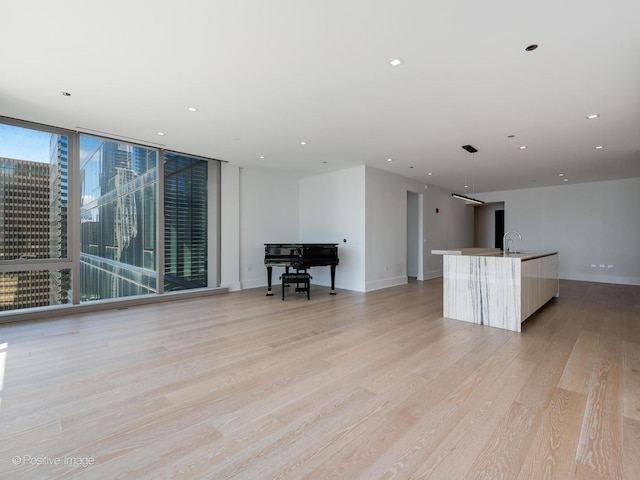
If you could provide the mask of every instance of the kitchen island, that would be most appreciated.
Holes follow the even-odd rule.
[[[432,253],[443,254],[443,317],[520,332],[522,322],[552,298],[559,296],[558,267],[558,252],[521,252],[505,255],[495,252],[477,252],[464,249],[433,250]]]

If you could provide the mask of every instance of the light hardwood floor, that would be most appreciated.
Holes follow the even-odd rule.
[[[169,478],[240,479],[500,479],[640,479],[640,287],[561,281],[561,295],[525,322],[522,334],[442,318],[442,280],[438,279],[366,293],[343,291],[331,297],[325,287],[313,286],[310,301],[303,295],[265,297],[263,288],[198,299],[73,316],[53,320],[0,325],[0,478],[162,479]],[[64,465],[84,458],[90,466]]]

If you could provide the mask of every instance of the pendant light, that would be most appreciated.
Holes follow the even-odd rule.
[[[466,195],[466,190],[468,186],[467,182],[467,178],[466,157],[465,158],[465,195],[454,193],[451,194],[453,198],[457,198],[476,205],[482,205],[486,202],[473,198]],[[471,145],[463,145],[462,148],[468,152],[472,154],[472,193],[475,193],[475,181],[473,171],[474,166],[473,162],[474,158],[474,154],[478,151],[476,148]]]

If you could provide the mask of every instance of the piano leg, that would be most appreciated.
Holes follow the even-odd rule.
[[[289,265],[285,266],[285,274],[289,274],[289,266],[287,266]],[[289,287],[290,285],[291,284],[286,283],[282,285],[285,287]]]
[[[330,295],[336,295],[335,286],[335,275],[336,265],[332,265],[330,266],[331,276],[331,286]]]
[[[268,287],[268,289],[266,295],[267,296],[273,296],[272,287],[272,268],[271,266],[267,266]]]

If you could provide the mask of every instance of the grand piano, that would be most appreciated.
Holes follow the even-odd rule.
[[[338,244],[316,243],[297,243],[295,244],[265,244],[265,257],[264,261],[267,269],[268,287],[267,296],[272,296],[272,269],[274,266],[285,267],[287,274],[290,268],[298,270],[306,270],[311,267],[324,266],[330,266],[331,272],[331,287],[330,294],[335,296],[335,269],[339,262],[338,255]]]

